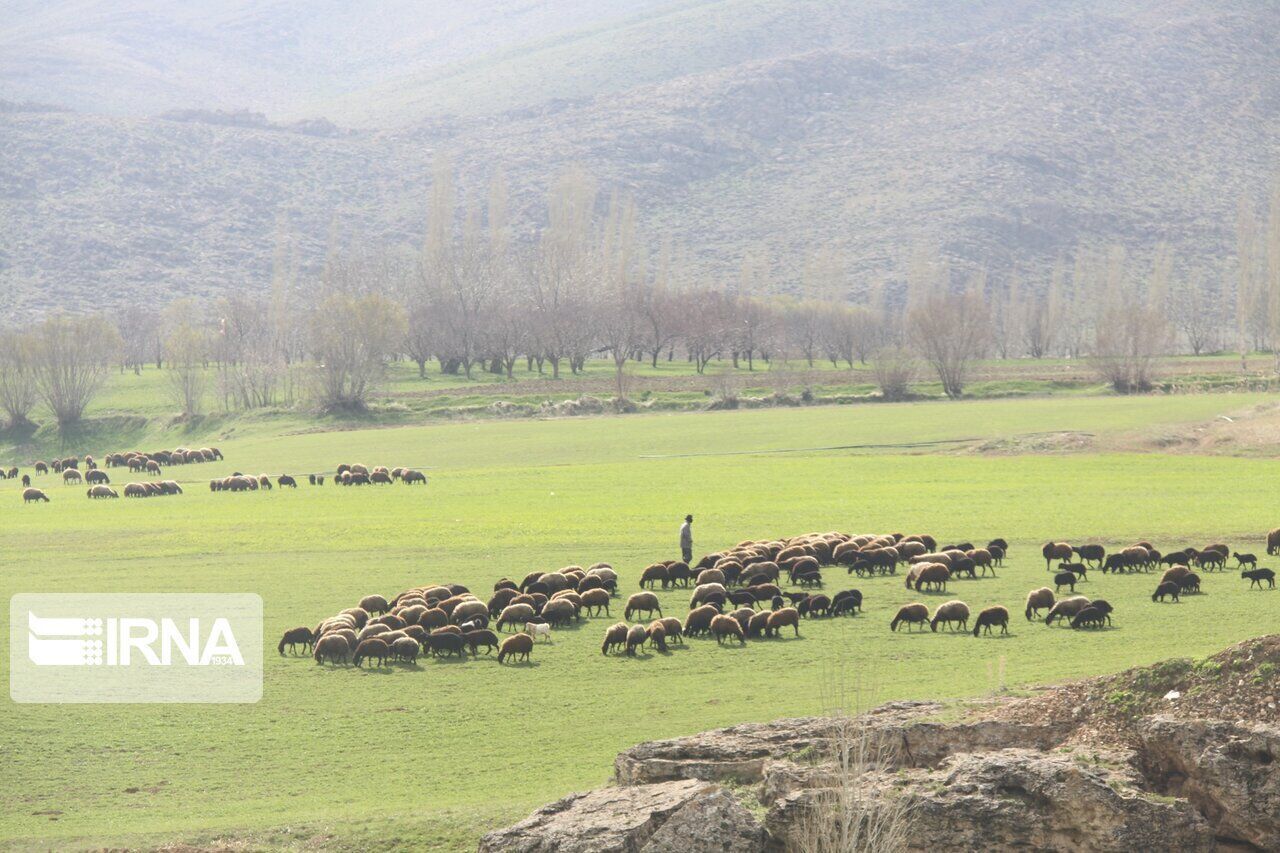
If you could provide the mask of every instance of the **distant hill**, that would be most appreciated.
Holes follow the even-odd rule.
[[[1034,282],[1058,256],[1082,243],[1124,243],[1139,257],[1162,239],[1172,244],[1182,268],[1220,281],[1232,275],[1235,212],[1242,193],[1260,197],[1280,163],[1280,7],[1260,2],[1117,0],[1049,4],[1011,0],[902,0],[843,4],[782,0],[664,3],[480,3],[458,20],[417,19],[416,4],[390,4],[379,31],[340,38],[365,8],[352,3],[219,3],[163,17],[164,3],[33,3],[30,20],[0,28],[0,97],[74,107],[75,113],[12,106],[0,113],[0,311],[35,312],[62,304],[103,304],[265,286],[282,215],[302,263],[316,263],[333,231],[368,242],[418,244],[434,155],[448,151],[466,187],[479,189],[497,167],[508,177],[519,222],[537,224],[548,178],[569,164],[582,164],[609,186],[633,191],[654,239],[674,238],[689,248],[695,273],[730,278],[748,251],[767,251],[780,287],[793,286],[806,252],[832,244],[846,257],[851,291],[901,277],[914,250],[937,250],[962,265],[987,265],[997,280],[1015,264]]]

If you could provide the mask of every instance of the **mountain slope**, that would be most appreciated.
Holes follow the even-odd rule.
[[[1242,194],[1261,195],[1280,159],[1280,42],[1280,10],[1261,3],[1099,1],[1051,8],[1009,0],[975,4],[868,3],[822,16],[816,2],[722,4],[748,21],[751,8],[774,16],[784,7],[816,17],[752,42],[751,50],[772,54],[734,62],[735,25],[712,27],[708,2],[596,29],[544,50],[580,56],[585,70],[606,44],[631,44],[633,60],[650,46],[633,32],[655,26],[676,46],[721,44],[704,69],[639,83],[633,65],[567,99],[542,89],[520,90],[520,104],[495,112],[515,88],[507,86],[472,110],[389,123],[389,128],[317,135],[279,126],[231,127],[198,122],[25,111],[0,112],[0,270],[14,296],[8,309],[27,314],[73,298],[102,302],[265,285],[282,214],[303,264],[316,263],[333,228],[366,241],[416,245],[422,231],[428,176],[436,152],[449,151],[467,188],[478,189],[497,167],[506,172],[517,217],[536,224],[548,178],[567,165],[583,164],[606,184],[633,191],[655,240],[674,238],[692,251],[692,274],[732,278],[745,251],[768,250],[781,287],[793,286],[806,252],[834,243],[848,260],[849,290],[900,278],[916,248],[939,250],[960,264],[989,266],[997,281],[1015,264],[1035,282],[1058,256],[1082,243],[1121,243],[1139,258],[1161,239],[1173,245],[1182,274],[1229,280],[1236,206]],[[449,78],[426,74],[404,85],[401,118],[427,114],[421,95]],[[494,61],[500,80],[541,49]],[[548,60],[535,63],[559,87],[578,81]],[[823,20],[837,39],[813,35]],[[873,30],[857,37],[858,14]],[[683,35],[691,19],[703,29]]]

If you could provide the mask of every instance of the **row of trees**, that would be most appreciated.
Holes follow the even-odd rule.
[[[158,313],[151,306],[124,308],[108,317],[52,317],[30,329],[0,334],[0,403],[11,424],[28,424],[30,411],[42,400],[62,425],[78,420],[113,366],[139,371],[146,362],[163,368],[174,404],[192,415],[212,401],[227,411],[310,401],[325,409],[361,410],[392,360],[410,359],[424,377],[431,363],[447,374],[579,373],[593,357],[612,364],[621,401],[631,363],[686,358],[700,374],[718,360],[750,371],[779,359],[868,365],[886,397],[902,397],[927,365],[950,397],[962,395],[975,360],[986,358],[1086,358],[1106,381],[1122,393],[1150,388],[1159,356],[1177,351],[1214,352],[1233,339],[1237,349],[1275,351],[1280,372],[1280,184],[1265,216],[1242,206],[1239,222],[1239,276],[1234,290],[1206,280],[1175,280],[1176,261],[1163,246],[1140,265],[1119,249],[1079,252],[1037,287],[1012,276],[994,286],[982,271],[963,276],[923,254],[911,262],[906,289],[889,293],[875,287],[854,303],[840,257],[831,250],[815,253],[804,266],[798,295],[779,296],[765,252],[749,252],[733,282],[698,282],[687,275],[691,265],[677,246],[651,247],[640,235],[634,205],[621,193],[602,199],[588,174],[568,171],[549,190],[545,228],[516,238],[507,219],[506,186],[498,176],[483,201],[460,202],[448,164],[441,163],[435,176],[421,249],[334,246],[318,272],[301,273],[283,228],[270,287],[264,293],[232,295],[211,303],[179,300]]]

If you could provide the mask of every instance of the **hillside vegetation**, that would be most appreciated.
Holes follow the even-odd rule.
[[[899,0],[846,4],[775,0],[670,3],[598,4],[590,14],[494,2],[452,27],[435,28],[400,7],[387,18],[413,33],[379,54],[374,36],[335,53],[328,36],[354,13],[343,4],[320,4],[303,16],[289,39],[271,26],[290,4],[242,15],[238,5],[161,28],[153,11],[84,18],[85,35],[53,38],[70,27],[61,3],[4,32],[5,40],[54,52],[46,61],[6,66],[1,92],[15,101],[37,98],[95,112],[47,112],[10,106],[0,117],[3,132],[0,261],[7,313],[32,313],[67,304],[106,304],[265,286],[283,229],[302,267],[318,264],[331,238],[417,247],[422,237],[431,163],[447,151],[473,193],[498,169],[506,174],[518,223],[540,222],[549,177],[573,163],[635,196],[650,239],[688,247],[682,274],[722,279],[733,275],[748,251],[771,257],[775,287],[793,288],[806,253],[834,244],[846,261],[842,288],[851,295],[904,276],[914,250],[938,251],[962,265],[988,265],[998,285],[1015,265],[1037,286],[1049,264],[1080,244],[1120,243],[1140,258],[1160,239],[1172,244],[1181,282],[1197,276],[1230,281],[1238,200],[1264,194],[1280,152],[1280,100],[1272,83],[1280,69],[1279,12],[1269,4],[1100,0],[1048,6],[1015,0],[943,4]],[[214,100],[197,85],[202,54],[176,50],[172,66],[143,74],[150,36],[222,44],[243,44],[220,79],[237,103]],[[156,117],[163,107],[266,110],[270,119],[249,127]],[[102,32],[115,33],[111,55],[138,61],[110,64],[87,48]],[[291,68],[297,56],[308,85],[262,71],[264,61]],[[317,135],[290,124],[322,117],[343,130]],[[82,80],[111,80],[115,95],[89,96]],[[157,79],[177,87],[160,98],[134,97]]]

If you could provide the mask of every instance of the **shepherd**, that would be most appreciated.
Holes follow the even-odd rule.
[[[680,544],[683,561],[691,566],[693,558],[693,550],[692,531],[693,515],[686,515],[684,522],[680,528]]]

